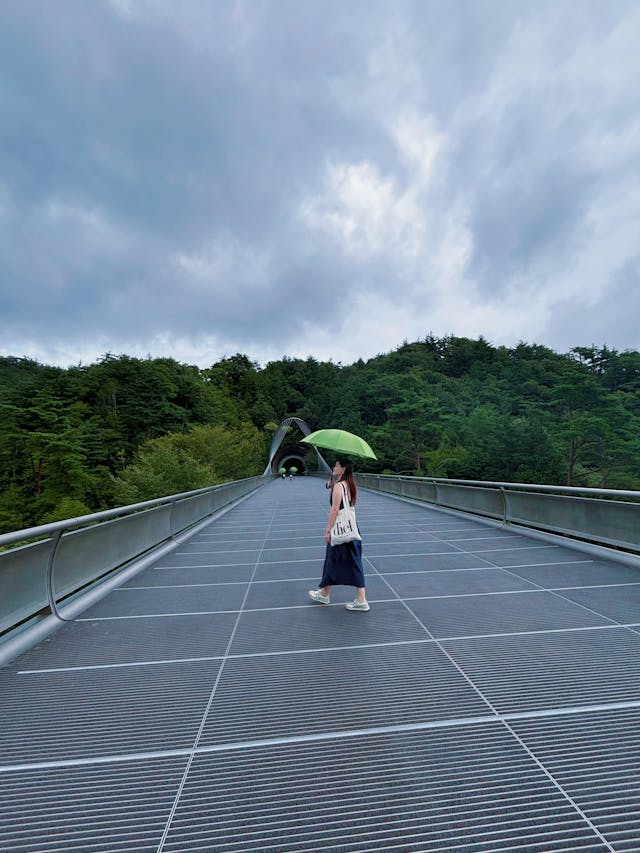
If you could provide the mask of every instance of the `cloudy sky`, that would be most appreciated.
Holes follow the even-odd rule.
[[[0,0],[0,352],[64,365],[95,360],[105,352],[165,355],[203,366],[240,351],[262,363],[286,355],[350,362],[432,333],[485,337],[494,344],[542,343],[564,353],[577,344],[640,350],[640,2],[627,0],[221,0]]]

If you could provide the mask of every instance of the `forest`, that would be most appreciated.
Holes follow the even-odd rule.
[[[564,355],[534,343],[499,348],[482,339],[429,336],[363,362],[345,364],[287,357],[262,366],[240,353],[202,369],[167,358],[136,358],[108,353],[95,364],[60,368],[17,357],[0,357],[0,533],[262,473],[274,431],[286,416],[299,416],[312,428],[340,427],[364,436],[378,454],[378,462],[358,463],[360,470],[442,477],[640,490],[640,352],[578,346]]]

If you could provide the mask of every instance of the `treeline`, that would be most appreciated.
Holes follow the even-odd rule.
[[[21,358],[0,357],[0,532],[260,473],[264,469],[273,432],[284,417],[299,416],[313,428],[338,426],[363,435],[375,449],[380,460],[361,469],[445,477],[640,489],[640,353],[591,347],[560,354],[542,346],[521,344],[514,348],[494,347],[484,340],[431,336],[375,358],[350,365],[286,358],[261,368],[244,354],[226,358],[204,370],[168,359],[139,359],[108,354],[96,364],[61,369]]]

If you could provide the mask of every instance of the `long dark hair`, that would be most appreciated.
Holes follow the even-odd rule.
[[[346,484],[349,491],[349,499],[352,505],[355,505],[357,498],[357,488],[353,473],[353,467],[351,462],[346,459],[339,458],[336,460],[344,469],[343,473],[338,482],[343,482]]]

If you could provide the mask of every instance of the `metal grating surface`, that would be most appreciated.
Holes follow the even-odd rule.
[[[514,722],[513,728],[580,807],[587,813],[597,828],[617,851],[640,850],[640,709],[612,711],[548,719]]]
[[[395,556],[380,556],[372,557],[369,547],[365,547],[365,556],[374,563],[378,571],[386,573],[417,571],[417,572],[485,568],[489,568],[486,561],[472,554],[455,553],[420,555],[409,555],[399,554]]]
[[[517,591],[536,588],[529,582],[516,577],[500,569],[479,569],[475,570],[455,570],[428,572],[390,573],[386,581],[401,598],[459,595],[468,595],[480,593]],[[440,602],[440,608],[448,602]]]
[[[226,538],[222,541],[200,540],[194,539],[180,545],[180,548],[173,553],[178,554],[203,554],[207,555],[214,554],[219,555],[239,553],[249,554],[253,553],[257,556],[262,548],[264,541],[264,536],[257,538],[247,538],[244,536],[238,537],[234,540],[230,540]]]
[[[211,686],[219,671],[219,660],[187,663],[84,671],[81,676],[77,672],[37,673],[21,676],[8,672],[3,679],[2,726],[0,730],[0,753],[3,765],[35,761],[84,758],[88,756],[119,755],[142,751],[191,747],[211,692]]]
[[[91,666],[222,655],[225,651],[236,618],[234,614],[157,617],[71,623],[19,658],[20,669],[47,667]]]
[[[185,567],[189,566],[210,567],[237,565],[254,565],[260,552],[253,550],[239,550],[215,552],[195,552],[175,551],[165,556],[162,561],[157,564],[157,568],[168,567]]]
[[[236,584],[201,586],[175,586],[168,588],[142,589],[123,588],[116,590],[110,595],[83,613],[82,619],[129,616],[226,611],[237,611],[241,608],[248,584]]]
[[[377,556],[400,555],[438,555],[456,552],[455,547],[447,543],[439,541],[429,542],[413,542],[404,540],[401,542],[377,542],[369,544],[366,554],[374,560]]]
[[[621,586],[567,590],[563,592],[566,597],[580,604],[596,610],[621,623],[640,623],[640,582],[633,585],[625,584]]]
[[[353,596],[349,587],[333,591],[331,608],[308,603],[307,590],[317,585],[321,573],[328,499],[322,481],[303,478],[292,484],[274,481],[92,608],[93,620],[67,625],[0,674],[4,730],[0,738],[0,850],[127,851],[131,850],[408,851],[543,853],[547,851],[639,851],[637,780],[640,776],[637,724],[640,689],[640,633],[617,626],[572,630],[574,617],[608,625],[605,610],[632,588],[611,587],[590,600],[593,613],[573,601],[541,591],[514,593],[518,589],[640,582],[640,573],[632,568],[373,493],[362,493],[357,507],[366,556],[383,553],[365,564],[371,613],[349,615],[339,603]],[[435,641],[419,621],[436,631],[453,628],[481,633],[473,639]],[[635,703],[632,711],[613,706],[594,715],[588,707],[617,702]],[[220,603],[245,611],[193,616]],[[491,706],[506,714],[522,741],[492,715]],[[188,611],[178,616],[148,616],[166,605]],[[60,763],[26,770],[14,766],[43,759]],[[188,774],[172,817],[183,768]]]
[[[544,853],[548,851],[584,851],[604,853],[607,849],[587,823],[518,744],[499,724],[417,734],[366,737],[197,757],[193,764],[165,845],[164,851],[277,851],[283,853],[310,851],[359,851],[381,850],[474,853],[500,850],[521,853]]]
[[[325,651],[228,660],[225,667],[209,713],[200,745],[294,735],[302,735],[388,725],[405,725],[442,719],[461,718],[491,713],[487,706],[441,650],[432,643]]]
[[[260,564],[270,564],[297,561],[313,561],[316,566],[320,565],[320,569],[325,555],[325,544],[314,544],[309,546],[301,547],[273,548],[265,549],[260,556]]]
[[[638,569],[631,566],[589,559],[587,555],[576,554],[576,560],[573,564],[565,563],[560,566],[550,565],[511,569],[517,575],[547,588],[559,588],[563,587],[597,585],[601,584],[636,583],[640,580],[640,573]]]
[[[403,543],[407,542],[418,543],[434,542],[438,538],[432,533],[415,531],[403,529],[402,531],[390,530],[386,532],[379,532],[376,528],[374,532],[366,532],[366,542],[369,547],[379,542],[388,543]]]
[[[312,649],[425,639],[427,635],[424,630],[400,602],[387,602],[376,604],[375,619],[370,619],[371,613],[348,613],[344,608],[318,605],[310,602],[308,607],[282,611],[250,611],[242,614],[231,648],[231,654],[240,654]],[[301,591],[305,599],[308,593]]]
[[[29,770],[0,775],[0,850],[6,853],[60,852],[77,851],[102,853],[142,851],[146,853],[157,850],[187,759],[167,759],[48,770]],[[16,815],[23,813],[25,820],[16,820]]]
[[[458,641],[445,641],[441,644],[498,710],[505,713],[611,702],[640,700],[640,636],[623,628],[500,637]]]
[[[220,567],[198,567],[154,568],[146,570],[137,575],[134,579],[123,584],[123,588],[135,586],[167,586],[189,584],[248,582],[253,572],[253,565],[235,565]]]
[[[299,579],[306,579],[308,583],[302,585],[300,591],[302,600],[302,594],[309,588],[316,587],[321,577],[322,569],[322,560],[308,560],[304,561],[296,561],[268,564],[259,564],[256,569],[254,581],[269,581]]]
[[[305,590],[317,588],[318,580],[317,575],[307,584],[301,584],[298,578],[275,583],[271,582],[258,582],[251,585],[245,606],[246,610],[262,608],[303,607],[307,609],[307,603],[304,599]],[[382,578],[372,575],[366,578],[367,597],[370,602],[376,602],[382,600],[394,600],[396,597]],[[335,587],[331,593],[331,606],[352,601],[354,597],[354,590],[348,587]]]
[[[420,599],[411,602],[411,608],[433,635],[440,638],[476,635],[487,635],[511,632],[595,626],[611,624],[610,620],[587,610],[546,591],[530,591],[497,595],[479,595],[450,598],[444,607],[441,599]]]
[[[466,530],[473,532],[481,530],[486,531],[488,528],[473,521],[460,517],[455,517],[433,512],[412,514],[412,522],[416,529],[425,531],[429,531],[440,536],[441,533],[453,530],[461,531]]]
[[[525,566],[549,563],[560,565],[564,562],[575,562],[577,552],[557,546],[531,546],[513,549],[496,547],[478,553],[483,559],[499,567]],[[469,546],[465,551],[474,551]]]
[[[215,551],[247,549],[252,550],[260,550],[264,541],[264,530],[260,533],[247,531],[240,539],[236,533],[231,532],[218,536],[210,534],[203,534],[183,543],[180,549],[182,553],[196,552],[206,550]]]
[[[530,547],[532,543],[526,536],[510,533],[502,529],[493,529],[489,528],[479,529],[465,529],[444,530],[437,533],[437,538],[465,547],[467,542],[473,545],[474,550],[482,550],[486,548],[499,547],[503,548]]]

